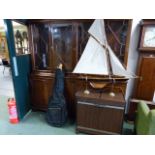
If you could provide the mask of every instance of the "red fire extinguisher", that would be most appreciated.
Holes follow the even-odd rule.
[[[8,107],[9,115],[10,123],[15,124],[19,122],[17,113],[16,102],[14,98],[9,98],[8,101]]]

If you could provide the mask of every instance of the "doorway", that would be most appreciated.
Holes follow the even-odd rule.
[[[9,66],[10,62],[9,53],[8,48],[6,36],[5,32],[4,21],[2,20],[0,20],[0,96],[13,97],[14,97],[14,90],[12,78],[10,64]]]
[[[0,96],[1,100],[0,109],[6,109],[2,112],[5,116],[5,120],[6,118],[8,121],[8,117],[7,102],[8,98],[12,97],[16,99],[17,110],[19,119],[22,119],[30,109],[29,89],[28,76],[30,72],[30,58],[28,42],[28,31],[26,26],[16,21],[8,20],[0,20],[0,64],[1,62],[0,69]],[[7,64],[5,63],[3,62],[7,62]]]

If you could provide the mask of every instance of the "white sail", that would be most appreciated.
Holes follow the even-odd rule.
[[[74,70],[73,73],[86,74],[106,75],[109,75],[109,67],[110,69],[109,63],[111,64],[112,74],[113,75],[122,76],[128,78],[133,78],[134,76],[125,69],[110,47],[107,42],[106,34],[105,29],[104,21],[100,19],[96,19],[90,28],[88,32],[90,33],[90,37],[86,46],[81,57]],[[109,52],[109,59],[107,56],[107,52]],[[107,61],[110,59],[110,62]],[[106,52],[106,48],[108,49]]]
[[[132,74],[127,71],[123,66],[119,60],[110,47],[109,45],[108,48],[110,59],[110,61],[112,69],[113,76],[114,75],[123,76],[127,78],[132,78],[133,77]]]
[[[73,72],[73,73],[77,73],[92,74],[107,75],[109,74],[109,70],[107,60],[105,48],[100,45],[94,38],[90,37],[86,46],[80,59]]]
[[[97,39],[100,44],[104,46],[108,45],[107,44],[107,40],[106,36],[105,27],[104,20],[100,19],[96,19],[93,23],[89,30],[88,31],[90,34],[91,35],[96,39]]]

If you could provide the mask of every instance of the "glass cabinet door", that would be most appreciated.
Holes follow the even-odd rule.
[[[83,23],[82,22],[79,24],[78,25],[78,58],[79,60],[85,48],[87,43],[90,36],[90,33],[89,35],[88,31],[91,26],[93,22],[94,21],[92,21]]]
[[[47,25],[45,24],[37,24],[32,26],[32,39],[33,43],[34,57],[34,61],[35,69],[42,70],[49,70],[50,68],[50,58],[49,41],[49,27],[47,23]]]
[[[62,22],[55,23],[57,22],[49,23],[42,23],[32,24],[31,27],[31,31],[33,51],[33,57],[34,61],[33,62],[35,71],[36,70],[47,70],[51,72],[54,72],[57,66],[61,63],[63,64],[64,68],[67,72],[72,72],[76,64],[81,56],[86,45],[90,35],[89,35],[88,31],[90,27],[93,22],[93,20],[88,20],[90,21],[80,22],[66,22],[60,23]],[[127,56],[126,47],[127,38],[128,30],[128,20],[105,20],[106,33],[108,42],[111,47],[121,62],[124,62]]]
[[[77,52],[76,47],[76,34],[74,25],[70,24],[52,24],[50,31],[51,29],[52,46],[51,44],[52,62],[52,70],[54,70],[57,66],[60,62],[61,63],[64,65],[64,69],[68,72],[72,72],[73,69],[75,65],[77,56],[76,57]]]
[[[126,46],[128,32],[128,28],[129,20],[125,20],[121,19],[123,20],[106,20],[105,24],[106,28],[107,39],[109,44],[115,53],[116,55],[122,63],[126,63],[125,61],[125,57],[127,53],[126,52],[126,48],[127,44]]]

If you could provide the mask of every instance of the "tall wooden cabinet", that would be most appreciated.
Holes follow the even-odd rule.
[[[138,99],[149,100],[147,101],[152,101],[154,92],[155,90],[155,20],[143,20],[141,26],[141,32],[139,46],[139,55],[140,53],[139,59],[137,71],[138,76],[140,76],[139,80],[138,78],[137,81],[137,82],[135,86],[136,87],[135,89],[134,98]]]
[[[139,74],[140,78],[137,83],[136,93],[135,94],[135,98],[140,99],[151,101],[152,101],[154,92],[155,90],[155,55],[146,53],[145,54],[141,54],[140,56],[139,63],[138,76]]]
[[[29,30],[30,48],[32,59],[32,72],[30,76],[31,94],[31,98],[32,108],[35,110],[46,110],[47,108],[49,98],[52,93],[52,91],[54,80],[54,76],[55,69],[59,62],[63,63],[65,72],[65,95],[67,102],[67,106],[70,118],[74,118],[76,113],[76,106],[75,93],[80,90],[85,90],[85,81],[80,80],[78,76],[74,76],[71,74],[83,51],[88,40],[89,36],[88,32],[87,32],[94,20],[90,19],[88,20],[84,19],[82,20],[29,20]],[[114,20],[105,20],[106,29],[107,37],[109,43],[114,51],[121,61],[123,63],[127,64],[128,50],[129,41],[130,37],[131,24],[131,20]]]

